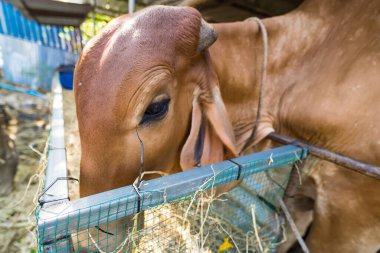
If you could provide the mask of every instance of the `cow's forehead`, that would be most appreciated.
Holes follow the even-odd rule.
[[[112,74],[122,75],[124,79],[136,76],[155,66],[160,65],[172,66],[179,55],[185,54],[192,50],[196,50],[198,39],[201,19],[198,11],[188,8],[180,8],[164,6],[155,6],[141,12],[119,25],[114,34],[110,37],[101,53],[100,64],[102,69],[106,71],[105,75]]]
[[[122,38],[127,35],[128,42],[134,42],[139,44],[141,49],[145,49],[157,47],[164,47],[168,48],[181,46],[184,42],[184,40],[191,40],[199,34],[201,15],[195,9],[164,6],[153,6],[137,14],[122,25],[117,33],[118,38]]]
[[[165,66],[172,67],[178,55],[193,55],[197,47],[201,18],[199,13],[195,9],[185,8],[161,7],[153,7],[131,17],[126,16],[118,19],[106,27],[104,31],[87,46],[83,53],[78,68],[77,82],[83,85],[78,87],[78,99],[92,97],[90,101],[84,103],[89,104],[95,104],[92,106],[110,107],[114,108],[130,99],[140,87],[146,77],[148,72],[156,66]],[[116,97],[116,101],[111,99]]]

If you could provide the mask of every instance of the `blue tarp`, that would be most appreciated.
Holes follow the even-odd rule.
[[[82,47],[81,42],[81,35],[79,27],[70,27],[68,26],[64,27],[53,25],[42,25],[33,20],[28,19],[21,14],[11,3],[0,0],[0,34],[2,34],[15,37],[42,45],[57,48],[75,53],[79,53]]]
[[[0,41],[3,57],[3,74],[6,81],[17,84],[23,84],[29,86],[33,89],[41,88],[46,90],[50,90],[51,81],[55,70],[58,66],[63,65],[75,64],[77,60],[78,55],[71,52],[44,46],[24,40],[18,39],[13,37],[0,35]]]
[[[16,84],[26,85],[33,89],[41,88],[49,91],[55,69],[61,65],[73,65],[77,62],[78,54],[81,49],[81,38],[79,28],[69,27],[63,27],[42,25],[32,20],[25,18],[11,3],[7,3],[3,0],[0,0],[0,42],[2,57],[2,65],[0,59],[0,68],[2,68],[3,74],[5,81]]]

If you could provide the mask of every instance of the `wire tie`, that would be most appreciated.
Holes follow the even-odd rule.
[[[109,234],[107,235],[112,235],[113,237],[114,234],[103,229],[98,226],[95,226],[95,228],[104,233]]]
[[[240,180],[241,175],[241,171],[243,167],[242,165],[234,161],[235,160],[228,159],[228,160],[238,166],[238,172],[237,179],[235,180]]]
[[[47,201],[41,200],[41,199],[52,186],[59,181],[65,180],[68,181],[75,181],[79,182],[79,179],[72,177],[58,177],[47,187],[46,187],[44,191],[39,195],[38,200],[39,204],[41,207],[45,204],[51,202],[59,201],[60,200],[64,200],[68,199],[69,201],[69,197],[65,198],[51,200]]]
[[[142,196],[140,192],[139,187],[138,187],[134,184],[132,184],[132,185],[136,192],[138,196],[137,207],[137,213],[140,213],[141,209]]]

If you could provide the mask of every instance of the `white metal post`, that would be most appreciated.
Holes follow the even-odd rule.
[[[134,12],[135,6],[135,0],[129,0],[128,3],[128,10],[130,14]]]

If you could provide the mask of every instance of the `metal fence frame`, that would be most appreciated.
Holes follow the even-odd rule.
[[[73,201],[69,201],[67,180],[59,180],[67,177],[66,158],[66,153],[64,139],[64,126],[62,96],[60,84],[56,73],[53,82],[52,126],[51,130],[45,181],[45,190],[41,198],[43,205],[38,209],[37,232],[37,237],[42,239],[39,243],[39,250],[50,252],[68,252],[70,246],[67,239],[71,233],[81,228],[86,228],[91,224],[95,226],[100,221],[95,217],[106,217],[109,222],[130,215],[136,214],[138,209],[137,204],[139,196],[133,186],[127,186],[93,195]],[[241,179],[249,175],[293,163],[307,157],[307,151],[297,146],[287,145],[275,149],[253,154],[190,170],[143,182],[140,191],[142,201],[140,208],[141,212],[151,207],[160,205],[195,192],[206,182],[214,176],[213,182],[215,186],[225,181],[225,173],[231,176],[231,181],[235,179],[240,175]],[[119,212],[123,212],[125,216],[121,217]],[[66,224],[69,219],[71,224]],[[60,244],[59,239],[64,239]],[[87,217],[92,217],[90,221]]]

